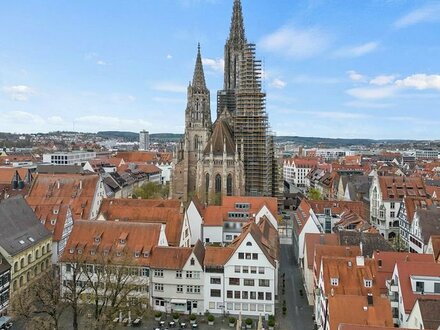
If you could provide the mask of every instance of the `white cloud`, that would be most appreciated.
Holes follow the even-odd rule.
[[[96,63],[101,66],[106,66],[107,64],[108,63],[102,60],[98,60]]]
[[[361,82],[366,80],[366,77],[363,75],[355,71],[351,70],[349,71],[347,71],[347,73],[349,77],[352,81]]]
[[[384,103],[368,102],[357,100],[353,101],[347,102],[343,105],[345,106],[353,108],[368,109],[379,109],[388,108],[393,106],[393,104],[389,103]]]
[[[3,89],[4,93],[8,95],[12,100],[19,101],[26,101],[30,98],[29,97],[36,94],[34,90],[30,87],[25,85],[17,85],[13,86],[9,86],[3,87]]]
[[[370,84],[380,86],[388,85],[393,83],[395,81],[396,77],[395,75],[379,75],[370,80]]]
[[[224,69],[224,59],[219,59],[203,58],[202,61],[203,65],[215,72],[222,72]]]
[[[440,90],[440,75],[415,74],[405,78],[401,80],[398,80],[394,83],[399,87],[414,88],[418,90],[435,89]]]
[[[96,127],[104,127],[109,130],[118,129],[130,129],[128,128],[136,129],[140,129],[150,127],[152,126],[150,122],[140,119],[129,119],[109,116],[99,115],[91,115],[89,116],[83,116],[75,119],[75,124],[79,124],[78,126],[82,127],[82,129],[86,128],[96,130]]]
[[[166,59],[170,60],[174,57],[170,54],[168,54],[166,57]]]
[[[277,79],[273,79],[270,83],[269,86],[277,89],[284,89],[287,85],[288,84],[284,81],[280,79],[276,78]]]
[[[330,38],[329,34],[324,32],[318,28],[300,29],[285,26],[274,32],[262,38],[260,45],[262,49],[270,52],[274,52],[284,56],[299,59],[309,58],[319,54],[329,47],[330,42]]]
[[[379,44],[376,42],[369,42],[361,45],[346,47],[341,48],[335,51],[334,55],[338,57],[351,58],[359,57],[365,55],[374,51],[377,49]]]
[[[187,90],[187,86],[172,82],[159,82],[152,86],[152,88],[153,90],[162,92],[181,93],[185,93]]]
[[[11,111],[3,114],[2,115],[2,121],[9,122],[14,125],[21,122],[23,123],[35,125],[41,125],[45,124],[45,121],[41,116],[33,114],[28,112],[22,111]]]
[[[384,87],[365,87],[353,88],[346,91],[347,94],[354,97],[358,99],[367,100],[373,100],[389,98],[395,95],[397,91],[396,87],[392,86],[388,86]]]
[[[52,125],[63,125],[64,123],[64,121],[62,117],[58,116],[52,116],[47,118],[47,123],[48,123]]]
[[[340,79],[332,77],[318,76],[312,76],[305,74],[300,74],[302,75],[297,75],[293,77],[290,81],[293,83],[298,84],[336,84],[341,82]]]
[[[437,3],[432,3],[425,6],[417,9],[411,12],[397,20],[393,25],[397,28],[402,28],[417,24],[423,22],[431,22],[440,20],[440,3],[436,2]]]

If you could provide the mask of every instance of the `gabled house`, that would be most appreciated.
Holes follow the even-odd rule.
[[[407,327],[409,315],[413,309],[417,299],[440,299],[440,264],[432,262],[420,262],[398,261],[395,265],[391,279],[387,281],[388,294],[393,312],[394,323],[402,327]]]
[[[415,214],[413,222],[412,221],[409,237],[409,251],[419,253],[426,253],[426,252],[430,237],[434,235],[440,235],[440,206],[432,205],[427,208],[418,210]]]
[[[156,310],[170,313],[174,312],[186,314],[201,314],[205,312],[204,287],[204,262],[205,250],[202,243],[198,241],[193,248],[187,247],[155,247],[152,252],[150,265],[151,271],[151,306]]]
[[[413,329],[432,329],[436,330],[440,329],[440,299],[422,299],[417,300],[408,318],[407,327]]]

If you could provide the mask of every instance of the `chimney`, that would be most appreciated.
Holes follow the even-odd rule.
[[[82,190],[82,184],[83,186],[82,181],[83,180],[80,180],[79,183],[79,189]]]
[[[61,181],[57,180],[57,189],[60,189],[60,182]]]
[[[363,244],[361,240],[360,245],[360,252],[363,257]]]
[[[369,306],[373,306],[374,301],[373,299],[373,295],[370,293],[368,293],[367,298],[368,304]]]

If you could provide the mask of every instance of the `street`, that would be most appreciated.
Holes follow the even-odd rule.
[[[279,293],[279,306],[277,318],[280,330],[313,330],[314,324],[312,317],[313,309],[310,305],[309,307],[306,297],[300,295],[300,288],[304,291],[303,282],[300,270],[293,257],[292,245],[282,244],[281,243],[280,248],[281,255],[280,260],[280,284],[282,289],[283,278],[281,274],[285,273],[285,292],[284,296],[281,289]],[[285,300],[287,309],[286,316],[282,315],[283,300]]]

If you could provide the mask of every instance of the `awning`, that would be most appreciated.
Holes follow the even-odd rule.
[[[1,316],[0,319],[0,326],[2,326],[11,320],[11,317],[5,316]]]
[[[183,299],[172,299],[169,301],[173,304],[186,304],[187,302],[187,300]]]

